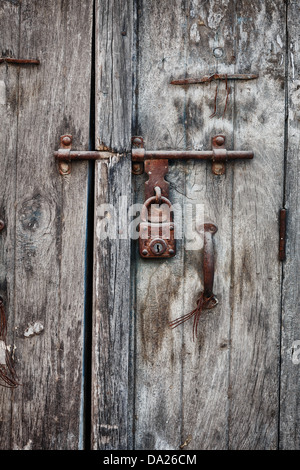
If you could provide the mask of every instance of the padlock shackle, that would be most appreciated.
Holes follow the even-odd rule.
[[[156,195],[147,199],[144,204],[141,211],[141,215],[140,216],[141,222],[148,222],[147,213],[148,215],[148,210],[149,206],[153,203],[156,203],[157,199],[157,197]],[[162,196],[161,196],[161,202],[166,204],[171,208],[172,206],[171,202],[166,197]],[[172,212],[174,212],[171,209],[170,214]]]

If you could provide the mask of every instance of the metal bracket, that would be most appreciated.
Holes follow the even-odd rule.
[[[71,163],[72,162],[68,161],[71,148],[72,144],[72,135],[65,135],[61,136],[60,141],[60,148],[59,155],[65,157],[65,159],[59,161],[58,166],[59,164],[59,171],[62,176],[67,175],[71,173]]]
[[[82,151],[72,150],[72,135],[67,134],[60,137],[60,148],[54,152],[54,158],[58,161],[59,169],[60,174],[64,176],[70,174],[71,170],[71,161],[94,160],[103,160],[107,159],[116,154],[109,151]]]
[[[225,139],[226,141],[225,135],[219,135],[212,138],[213,158],[212,167],[212,171],[214,175],[221,175],[225,174],[226,170],[224,159],[226,162],[227,151],[225,148]]]
[[[142,137],[138,136],[134,136],[131,140],[132,144],[132,148],[137,149],[143,149],[144,147],[144,141]],[[140,175],[140,174],[144,173],[144,163],[142,162],[133,162],[132,167],[132,173],[136,175]]]

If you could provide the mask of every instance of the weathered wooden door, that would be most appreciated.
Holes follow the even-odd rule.
[[[299,362],[300,326],[298,317],[299,223],[298,153],[299,139],[299,7],[296,2],[275,0],[257,2],[181,0],[65,1],[0,1],[1,43],[0,83],[1,143],[0,219],[5,223],[0,235],[0,291],[8,323],[6,345],[13,354],[20,385],[13,390],[0,387],[0,449],[134,449],[155,450],[238,449],[299,449]],[[211,150],[211,138],[218,134],[226,135],[226,149],[253,150],[254,160],[227,162],[225,175],[213,175],[210,161],[169,161],[170,201],[182,209],[182,218],[174,221],[183,227],[184,236],[178,240],[175,258],[149,260],[141,259],[132,227],[137,219],[136,204],[144,203],[145,174],[132,174],[131,139],[135,134],[143,137],[147,149]],[[216,256],[214,290],[219,302],[214,309],[203,311],[194,341],[192,320],[172,330],[168,323],[193,309],[203,285],[203,246],[192,243],[185,229],[189,215],[197,205],[203,207],[206,216],[219,227],[214,239]],[[73,162],[59,171],[54,156],[63,134],[71,134],[74,150],[101,150],[101,159],[94,162]],[[280,208],[288,209],[286,262],[278,260]],[[169,84],[174,79],[209,76],[226,73],[229,78],[181,86]],[[39,59],[40,65],[15,63],[8,58]],[[231,80],[231,74],[257,74],[254,80]]]

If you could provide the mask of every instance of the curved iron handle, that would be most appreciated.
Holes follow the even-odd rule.
[[[205,223],[202,225],[195,228],[200,233],[204,227],[204,239],[203,262],[203,280],[204,288],[198,299],[196,308],[190,312],[168,323],[170,328],[175,328],[189,319],[194,318],[193,329],[193,340],[197,333],[197,328],[200,316],[204,309],[211,309],[217,305],[218,301],[216,297],[213,293],[214,273],[214,253],[213,236],[218,230],[214,224],[210,223]]]
[[[208,303],[206,304],[206,308],[213,308],[218,302],[218,301],[213,293],[214,273],[214,252],[213,235],[217,232],[218,228],[214,224],[210,223],[204,223],[204,240],[203,263],[203,276],[204,290],[203,295],[205,300],[208,300]]]

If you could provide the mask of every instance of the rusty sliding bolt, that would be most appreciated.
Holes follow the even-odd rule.
[[[279,219],[279,260],[281,261],[285,261],[286,259],[286,229],[287,215],[287,211],[286,209],[282,209],[280,210]]]
[[[225,164],[228,160],[245,159],[252,159],[254,155],[252,151],[246,151],[226,150],[225,145],[225,135],[217,135],[212,138],[212,150],[202,151],[180,151],[166,150],[156,151],[146,150],[143,148],[132,148],[132,162],[141,162],[145,161],[145,167],[148,162],[162,160],[166,161],[169,159],[180,159],[185,160],[189,159],[200,160],[212,160],[212,172],[216,175],[221,175],[225,174]]]
[[[162,159],[166,161],[170,159],[185,160],[191,159],[198,160],[210,160],[213,162],[212,169],[213,174],[217,175],[221,175],[225,174],[225,164],[228,160],[245,159],[252,159],[254,155],[253,151],[248,151],[226,150],[225,145],[226,136],[220,134],[212,138],[212,150],[201,151],[189,150],[185,151],[165,150],[146,150],[143,148],[132,148],[132,162],[145,162],[145,167],[147,162],[157,162]]]
[[[214,80],[225,80],[223,81],[232,80],[250,80],[258,78],[259,74],[223,74],[215,73],[213,74],[208,76],[204,76],[200,78],[192,78],[176,79],[171,81],[170,84],[175,85],[183,85],[198,84],[203,83],[210,82]]]
[[[6,63],[18,65],[39,65],[40,63],[41,62],[37,59],[21,59],[5,57],[1,57],[3,58],[0,58],[0,63]]]
[[[58,149],[60,150],[54,152],[54,154],[55,158],[59,161],[84,160],[92,160],[107,159],[109,155],[109,152],[105,151],[72,151],[69,149]]]
[[[216,156],[216,152],[212,150],[204,151],[175,151],[159,150],[155,151],[142,149],[132,149],[132,161],[137,162],[142,162],[146,160],[151,160],[153,159],[158,160],[162,159],[183,160],[216,160],[225,162],[229,160],[246,159],[253,159],[254,155],[252,151],[229,151],[225,149],[225,152]]]
[[[70,174],[71,170],[71,161],[93,160],[106,159],[114,155],[112,152],[106,151],[81,151],[71,150],[72,144],[72,135],[67,134],[60,137],[60,148],[54,152],[54,158],[58,161],[60,174],[64,176]]]

